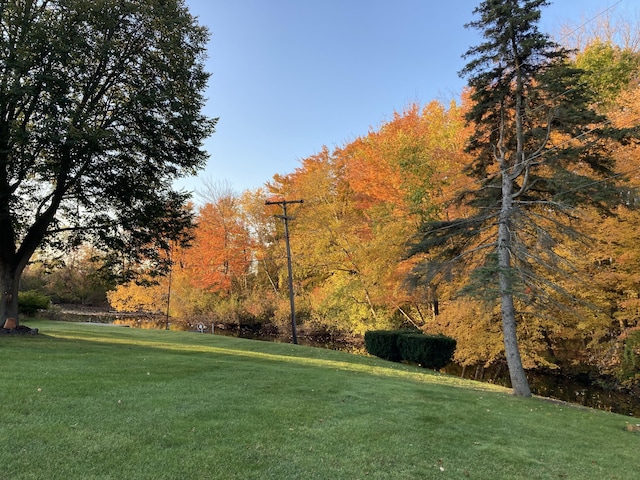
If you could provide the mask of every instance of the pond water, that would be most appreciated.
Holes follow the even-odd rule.
[[[534,371],[527,371],[527,377],[531,391],[535,395],[556,399],[588,407],[640,418],[640,396],[630,393],[606,389],[594,383],[587,375],[579,376],[571,376],[553,373]],[[497,384],[510,388],[511,384],[506,368],[498,369],[487,369],[478,374],[478,369],[462,369],[459,365],[449,364],[442,372],[474,380]]]
[[[588,384],[579,379],[558,375],[534,373],[528,373],[530,385],[533,393],[589,407],[640,418],[640,396],[630,393],[608,390],[592,383]]]

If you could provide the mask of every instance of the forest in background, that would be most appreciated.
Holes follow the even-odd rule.
[[[472,103],[467,91],[457,101],[412,104],[363,136],[334,149],[326,148],[304,159],[292,174],[276,174],[270,182],[258,190],[235,193],[229,186],[210,181],[196,207],[198,223],[190,246],[173,245],[171,274],[118,286],[111,284],[101,268],[101,259],[87,247],[68,254],[54,262],[44,252],[23,274],[22,291],[39,290],[61,303],[99,304],[107,299],[113,310],[168,315],[172,323],[213,324],[290,334],[290,315],[284,226],[277,206],[264,204],[269,200],[305,200],[289,207],[296,313],[300,332],[339,338],[359,338],[369,329],[408,327],[447,335],[457,339],[456,362],[463,367],[502,365],[504,360],[499,307],[476,296],[460,295],[469,278],[453,277],[431,284],[411,283],[411,273],[427,256],[408,256],[407,249],[419,236],[424,221],[445,220],[471,214],[458,198],[475,181],[465,170],[471,159],[465,150],[472,128],[464,118]],[[581,209],[571,213],[572,227],[587,236],[552,247],[572,264],[573,274],[552,279],[573,295],[571,302],[559,297],[518,324],[524,367],[569,371],[587,367],[627,388],[640,383],[640,367],[637,363],[640,345],[640,244],[637,233],[640,225],[636,191],[640,184],[640,152],[636,144],[626,144],[615,150],[617,176],[606,180],[626,185],[628,192],[613,211]],[[584,70],[584,83],[598,95],[597,109],[615,126],[636,126],[640,120],[640,31],[623,21],[617,25],[601,25],[595,31],[574,30],[562,40],[576,49],[575,64]],[[527,291],[520,296],[521,311],[527,312]]]

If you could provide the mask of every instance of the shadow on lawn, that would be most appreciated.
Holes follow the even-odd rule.
[[[453,386],[464,386],[475,390],[509,392],[503,387],[467,380],[433,371],[399,363],[395,363],[368,356],[358,355],[315,347],[211,335],[205,335],[189,332],[145,331],[140,333],[120,327],[113,327],[58,323],[51,328],[45,324],[40,326],[41,347],[47,345],[51,351],[84,351],[97,348],[102,349],[110,349],[116,346],[124,346],[144,352],[162,351],[179,355],[215,355],[246,359],[250,361],[278,362],[303,367],[310,366],[333,370],[349,371],[385,377],[407,377],[424,382]]]

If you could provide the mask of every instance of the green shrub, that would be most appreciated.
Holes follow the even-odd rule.
[[[640,331],[635,331],[637,332],[630,333],[626,339],[622,356],[620,375],[621,380],[631,383],[640,383]]]
[[[406,330],[373,330],[366,332],[364,337],[365,347],[368,353],[377,357],[390,361],[399,362],[402,358],[398,346],[398,337],[409,332]]]
[[[34,314],[39,310],[49,309],[48,308],[50,304],[50,298],[39,291],[35,290],[31,290],[27,291],[22,291],[18,293],[18,307],[19,313],[29,316]]]
[[[456,340],[442,335],[425,335],[416,330],[405,330],[376,330],[366,332],[364,338],[366,350],[370,354],[386,360],[398,362],[403,360],[420,364],[423,367],[437,370],[447,365],[452,359],[456,346]]]
[[[427,335],[416,333],[404,334],[398,337],[398,347],[400,354],[404,360],[417,363],[423,367],[438,370],[447,365],[452,359],[456,346],[456,341],[452,338],[441,335]]]

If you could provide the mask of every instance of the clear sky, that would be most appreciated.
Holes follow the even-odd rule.
[[[203,190],[203,181],[225,183],[237,191],[260,188],[277,173],[286,175],[299,166],[299,161],[318,152],[325,145],[332,149],[365,134],[414,101],[424,105],[433,99],[447,102],[458,97],[466,82],[457,75],[466,62],[460,57],[468,48],[479,43],[479,33],[464,28],[480,0],[185,0],[189,9],[211,32],[207,69],[212,75],[207,93],[206,115],[220,118],[216,131],[204,145],[210,156],[206,169],[196,178],[181,180],[176,186],[190,190]],[[542,12],[541,29],[551,34],[557,33],[563,24],[581,25],[607,9],[615,16],[637,14],[636,0],[556,0]]]

